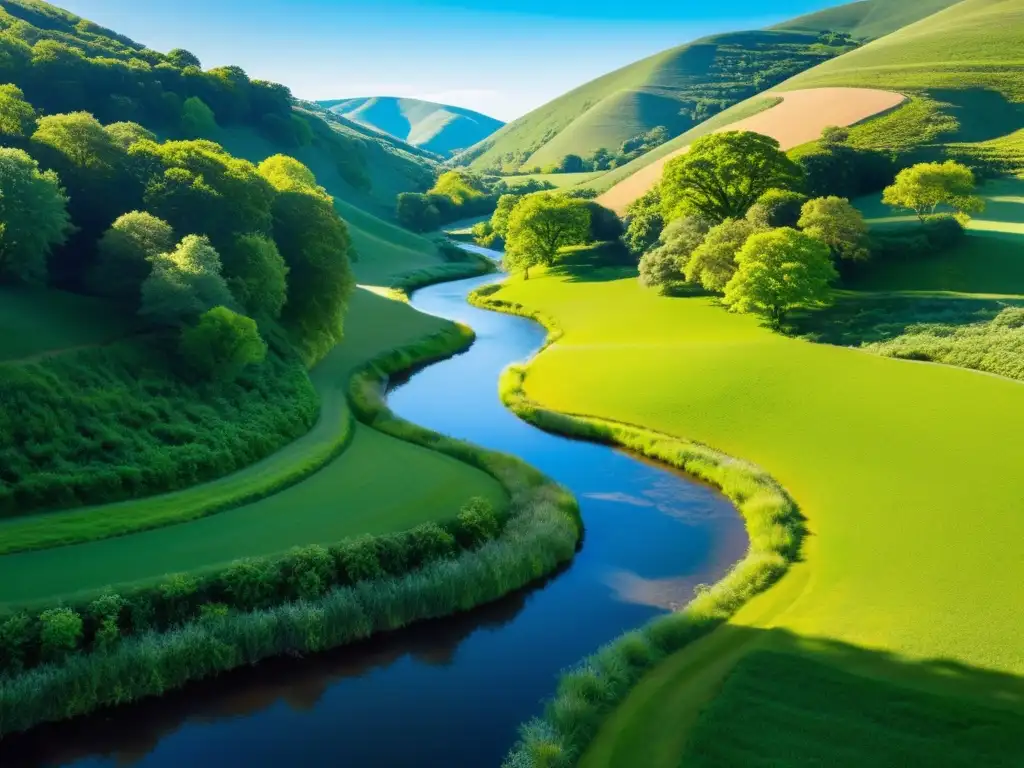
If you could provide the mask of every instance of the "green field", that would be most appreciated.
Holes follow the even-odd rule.
[[[75,348],[101,344],[121,338],[126,332],[123,315],[98,299],[58,291],[0,286],[0,362],[19,360]]]
[[[811,343],[771,333],[753,317],[732,315],[708,298],[669,299],[641,288],[633,277],[595,279],[553,275],[509,283],[496,298],[523,303],[555,318],[566,334],[532,363],[525,387],[529,397],[555,410],[601,416],[693,439],[761,466],[792,492],[811,530],[804,557],[779,584],[742,610],[728,626],[749,628],[739,635],[717,632],[658,667],[607,724],[584,765],[631,766],[651,743],[662,752],[642,765],[678,766],[687,727],[724,675],[767,628],[782,628],[802,638],[840,642],[914,662],[943,658],[972,669],[1024,676],[1024,631],[1017,606],[1024,562],[1008,543],[1024,536],[1024,519],[1017,512],[1024,485],[1017,468],[1024,456],[1018,436],[1024,428],[1024,387],[1017,383],[947,366],[929,366],[877,357],[858,350]],[[984,687],[973,694],[998,704],[998,690]],[[591,385],[579,386],[581,371]],[[885,664],[873,671],[885,678]]]
[[[548,182],[559,188],[565,188],[579,186],[590,186],[586,183],[603,175],[601,172],[585,172],[581,173],[544,173],[517,175],[503,177],[504,181],[512,187],[530,181]]]
[[[850,34],[859,39],[866,38],[873,39],[882,37],[957,3],[962,0],[915,0],[911,3],[901,0],[865,0],[817,12],[777,25],[776,29],[815,31],[826,29]]]

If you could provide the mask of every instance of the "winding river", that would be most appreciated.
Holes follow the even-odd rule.
[[[392,408],[403,417],[438,431],[519,456],[569,487],[580,500],[586,530],[584,546],[572,564],[545,582],[481,609],[305,659],[281,659],[192,686],[163,698],[34,732],[0,748],[0,765],[40,765],[173,767],[319,765],[470,768],[497,766],[515,739],[517,725],[540,710],[542,700],[552,694],[557,673],[619,634],[688,599],[696,583],[716,581],[745,551],[748,542],[742,522],[730,503],[717,492],[678,473],[615,450],[549,435],[517,419],[499,403],[496,381],[505,365],[530,358],[543,344],[544,331],[532,321],[472,308],[465,300],[471,290],[496,278],[485,276],[418,290],[411,302],[419,310],[462,322],[474,328],[479,338],[468,352],[424,369],[394,389],[389,396]]]

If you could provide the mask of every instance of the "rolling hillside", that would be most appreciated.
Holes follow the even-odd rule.
[[[805,31],[829,30],[847,33],[858,39],[876,39],[882,37],[958,3],[960,0],[864,0],[814,13],[778,25],[773,29]]]
[[[709,37],[655,55],[587,83],[511,123],[458,158],[460,162],[478,170],[497,168],[510,170],[555,164],[568,154],[588,155],[602,147],[615,154],[624,142],[662,125],[672,137],[680,134],[726,108],[842,52],[849,47],[821,45],[817,33],[781,31],[747,31]]]
[[[444,156],[472,146],[485,139],[503,126],[503,122],[472,110],[410,98],[382,97],[367,97],[317,102],[323,107],[340,116],[398,138],[413,146]]]

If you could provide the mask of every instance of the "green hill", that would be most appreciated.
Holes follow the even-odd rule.
[[[321,101],[317,103],[336,114],[403,140],[411,145],[444,156],[472,146],[485,139],[503,126],[503,122],[472,110],[410,98],[382,97],[368,97]]]
[[[851,141],[857,145],[914,154],[951,154],[999,172],[1017,172],[1024,169],[1024,0],[966,0],[850,53],[798,75],[781,86],[782,90],[835,86],[855,86],[897,90],[912,96],[906,107],[867,123],[853,130]]]
[[[962,0],[862,0],[852,3],[809,14],[778,25],[772,29],[812,31],[828,30],[847,33],[858,39],[877,39],[956,4]]]
[[[655,55],[608,74],[574,90],[516,120],[457,158],[460,162],[478,170],[491,169],[511,170],[556,164],[567,154],[586,156],[603,147],[613,154],[621,152],[623,143],[660,126],[666,129],[668,138],[679,135],[730,106],[849,49],[846,43],[824,44],[816,32],[790,31],[747,31],[709,37]]]

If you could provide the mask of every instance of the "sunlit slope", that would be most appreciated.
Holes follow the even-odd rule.
[[[693,119],[680,112],[705,96],[707,86],[719,87],[726,81],[750,87],[755,73],[742,70],[744,60],[760,56],[772,58],[784,52],[811,67],[826,55],[809,53],[803,48],[815,42],[817,33],[777,31],[747,31],[713,36],[656,54],[587,83],[511,123],[460,157],[478,170],[510,161],[518,167],[542,166],[559,161],[566,153],[585,155],[603,147],[615,152],[623,141],[662,124],[674,136],[696,125]],[[787,51],[784,46],[800,47],[802,52]]]
[[[830,126],[848,126],[898,106],[905,98],[899,93],[873,89],[833,88],[821,88],[777,94],[783,101],[772,108],[734,122],[724,124],[709,133],[739,130],[757,132],[777,139],[783,149],[787,150],[816,139],[824,128]],[[689,142],[669,153],[664,154],[645,165],[639,165],[635,172],[614,185],[597,199],[600,203],[622,215],[631,203],[659,182],[665,163],[689,150]],[[686,135],[689,141],[699,138],[696,131]]]
[[[399,138],[414,146],[442,155],[470,147],[488,137],[505,124],[501,121],[472,110],[417,99],[388,97],[370,97],[318,102],[333,113]]]
[[[829,30],[847,33],[858,39],[877,39],[956,4],[962,0],[862,0],[853,3],[812,13],[778,25],[774,29],[814,31]]]

